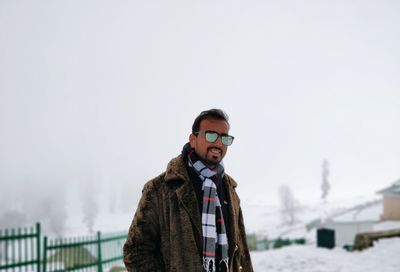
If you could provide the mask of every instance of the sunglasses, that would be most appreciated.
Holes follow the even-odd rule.
[[[219,137],[221,137],[221,141],[223,145],[229,146],[233,143],[234,137],[230,135],[224,134],[218,134],[220,133],[213,131],[208,130],[204,131],[201,131],[195,132],[192,134],[197,135],[201,133],[204,133],[206,141],[211,143],[216,142]]]

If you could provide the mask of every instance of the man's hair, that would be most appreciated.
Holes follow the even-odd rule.
[[[200,128],[200,124],[202,120],[207,119],[222,120],[227,122],[229,128],[230,126],[229,122],[229,118],[228,116],[223,110],[214,108],[209,110],[203,111],[196,117],[192,126],[192,133],[198,132]]]

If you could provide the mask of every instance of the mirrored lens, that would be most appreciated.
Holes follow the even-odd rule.
[[[225,136],[225,135],[221,137],[221,140],[223,144],[228,146],[232,144],[234,138],[233,137],[228,135],[229,136]]]
[[[206,140],[209,142],[215,142],[218,138],[218,134],[214,132],[206,132],[205,135]]]

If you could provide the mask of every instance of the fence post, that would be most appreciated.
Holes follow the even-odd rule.
[[[46,272],[47,268],[47,248],[48,240],[47,236],[45,236],[43,242],[43,272]],[[39,269],[38,272],[40,272]]]
[[[98,258],[98,272],[103,272],[102,258],[101,243],[101,234],[99,230],[97,233],[97,243],[98,249],[97,256],[98,254],[97,260]]]
[[[40,223],[36,223],[36,240],[37,244],[36,248],[37,254],[37,271],[40,272],[41,260],[41,227]]]
[[[9,260],[8,251],[9,243],[9,239],[7,239],[8,237],[8,229],[5,229],[5,238],[6,236],[4,249],[5,257],[5,265],[7,265]]]

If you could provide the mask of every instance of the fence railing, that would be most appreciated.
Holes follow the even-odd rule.
[[[127,238],[127,233],[123,233],[125,234],[106,234],[102,236],[99,238],[101,242],[101,262],[103,266],[104,267],[108,267],[114,264],[117,264],[122,262],[123,258],[123,245],[125,242]]]
[[[27,228],[10,229],[0,230],[0,271],[18,271],[29,271],[41,271],[41,250],[40,246],[41,232],[41,228],[38,222],[35,227]]]
[[[127,237],[127,233],[111,234],[101,234],[99,231],[95,236],[60,238],[50,238],[45,236],[42,241],[40,224],[37,223],[35,228],[13,229],[0,231],[0,271],[31,271],[44,272],[67,271],[96,271],[101,272],[113,265],[122,263],[123,256],[122,247]],[[41,255],[41,243],[44,247]]]
[[[43,272],[67,271],[86,270],[94,270],[99,272],[103,272],[105,266],[114,263],[122,261],[123,257],[122,247],[125,240],[126,240],[127,234],[110,234],[103,236],[99,231],[96,236],[88,237],[82,237],[55,239],[49,239],[48,237],[44,237],[43,252]]]

